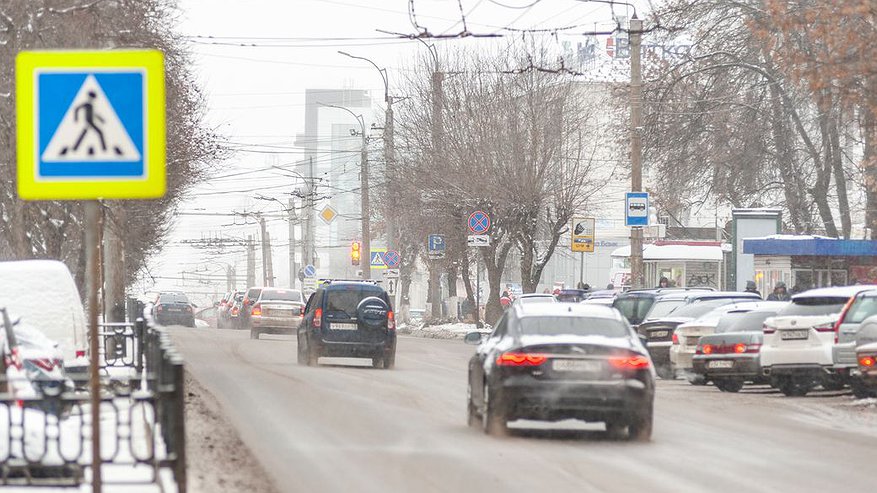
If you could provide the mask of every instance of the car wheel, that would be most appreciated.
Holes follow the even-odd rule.
[[[675,379],[675,372],[671,366],[667,365],[656,366],[656,371],[659,377],[666,380],[670,380]]]
[[[651,440],[653,424],[653,408],[650,406],[648,410],[634,417],[634,419],[628,424],[628,437],[629,441],[647,442]]]
[[[469,427],[478,427],[481,423],[481,417],[478,413],[472,401],[471,384],[467,386],[467,423]]]
[[[832,376],[827,378],[822,382],[822,386],[824,390],[831,391],[837,391],[842,390],[846,386],[845,382],[843,378],[839,376]]]
[[[692,385],[698,386],[702,386],[707,384],[706,378],[702,375],[696,374],[686,374],[686,380]]]
[[[379,369],[385,368],[385,361],[384,357],[376,357],[372,358],[372,364],[374,368]]]
[[[813,386],[809,383],[792,378],[788,378],[780,384],[779,389],[785,395],[791,397],[801,397],[806,395]]]
[[[877,392],[871,389],[865,384],[861,381],[857,379],[851,379],[850,385],[853,395],[858,399],[863,399],[877,396]]]
[[[482,416],[482,424],[484,432],[489,435],[498,436],[505,435],[507,431],[507,421],[500,397],[485,383],[484,392],[484,404]]]
[[[258,340],[260,335],[258,330],[252,329],[250,331],[250,339]]]
[[[727,379],[725,380],[719,380],[715,381],[715,384],[718,389],[724,392],[729,392],[734,393],[738,392],[742,389],[744,385],[743,381],[735,379]]]

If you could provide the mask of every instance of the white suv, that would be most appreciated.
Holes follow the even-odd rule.
[[[761,362],[765,375],[770,377],[771,385],[780,389],[786,396],[802,396],[819,384],[827,390],[839,390],[845,386],[845,378],[835,370],[832,353],[835,342],[835,325],[843,308],[850,298],[862,291],[875,288],[872,286],[848,286],[813,289],[793,296],[791,304],[764,322],[764,338],[761,353]]]

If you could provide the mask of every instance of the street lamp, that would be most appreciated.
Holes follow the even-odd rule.
[[[371,60],[364,57],[352,55],[342,51],[338,51],[339,54],[352,58],[366,61],[378,70],[384,83],[384,97],[386,105],[384,132],[384,144],[385,174],[387,186],[387,209],[384,215],[386,226],[386,241],[388,250],[394,250],[396,239],[396,229],[395,219],[396,199],[395,180],[396,176],[395,161],[394,134],[393,97],[389,96],[389,88],[387,72]]]
[[[362,250],[366,257],[365,261],[362,265],[363,279],[371,279],[370,264],[370,248],[369,193],[368,174],[369,176],[367,145],[367,138],[365,122],[362,115],[358,115],[346,107],[328,104],[318,103],[319,105],[343,110],[349,113],[358,121],[361,127],[362,144],[361,151],[361,219]]]

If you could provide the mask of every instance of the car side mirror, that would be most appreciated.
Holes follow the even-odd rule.
[[[464,338],[464,343],[471,345],[478,345],[482,342],[483,338],[483,334],[479,332],[468,332]]]

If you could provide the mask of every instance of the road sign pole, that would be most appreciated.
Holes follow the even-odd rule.
[[[476,328],[480,328],[481,324],[480,319],[480,281],[481,277],[480,272],[480,260],[477,252],[475,257],[476,261],[476,285],[475,322]]]
[[[100,443],[100,400],[98,329],[98,290],[100,261],[99,252],[99,235],[100,205],[98,201],[85,201],[86,230],[85,232],[87,259],[88,282],[89,350],[91,417],[92,447],[92,493],[100,493],[102,489]]]
[[[580,277],[579,282],[583,284],[584,283],[584,279],[585,257],[585,252],[580,252],[581,257],[580,260]]]
[[[631,162],[631,191],[638,192],[642,190],[641,133],[642,135],[641,110],[642,87],[641,64],[641,41],[643,24],[642,20],[634,18],[630,21],[629,31],[631,75],[630,94],[631,118],[630,122]],[[643,231],[641,227],[632,227],[631,234],[630,264],[631,270],[631,288],[644,288],[643,269]]]

